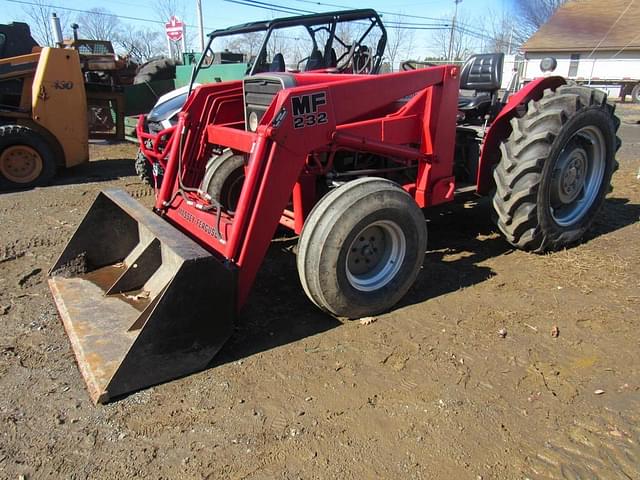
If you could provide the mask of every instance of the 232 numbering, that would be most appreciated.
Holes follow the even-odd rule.
[[[326,92],[318,92],[297,96],[292,98],[293,125],[295,129],[311,127],[329,122],[327,112],[319,112],[318,109],[321,106],[326,104]]]
[[[328,120],[326,112],[319,112],[316,114],[309,114],[302,116],[294,117],[294,128],[298,129],[299,128],[310,127],[322,124],[327,123]]]

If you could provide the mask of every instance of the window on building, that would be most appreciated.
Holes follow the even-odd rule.
[[[578,68],[579,64],[580,54],[572,54],[571,56],[569,68],[568,77],[576,77],[578,72]]]

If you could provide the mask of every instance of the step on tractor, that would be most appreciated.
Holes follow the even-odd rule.
[[[204,369],[230,336],[278,225],[298,234],[297,267],[302,288],[318,308],[335,317],[359,318],[388,311],[407,293],[420,271],[427,247],[427,229],[422,210],[453,201],[459,191],[491,196],[499,229],[511,245],[533,253],[554,250],[579,242],[605,199],[616,163],[618,121],[603,92],[569,84],[562,77],[539,78],[512,95],[499,95],[503,54],[473,55],[462,68],[446,65],[380,75],[274,72],[261,73],[236,81],[208,84],[196,88],[181,111],[153,211],[145,209],[120,189],[101,192],[50,271],[50,287],[93,401],[105,402],[136,390]],[[460,90],[475,92],[460,98]]]
[[[164,95],[146,116],[140,116],[135,130],[140,147],[135,160],[136,173],[143,181],[156,189],[161,183],[178,117],[193,87],[211,77],[209,70],[226,75],[227,79],[238,79],[264,72],[308,72],[377,74],[380,70],[387,39],[386,31],[377,13],[369,8],[335,13],[324,13],[280,18],[243,24],[213,31],[209,36],[208,42],[191,76],[191,84]]]

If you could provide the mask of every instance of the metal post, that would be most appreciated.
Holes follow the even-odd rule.
[[[186,23],[183,22],[182,31],[182,38],[181,42],[182,48],[182,52],[183,54],[186,53],[187,49],[186,48]]]
[[[462,2],[462,0],[454,0],[455,6],[455,8],[451,26],[450,40],[449,44],[448,59],[449,62],[453,61],[452,55],[453,53],[453,43],[454,39],[455,25],[457,14],[458,4]]]
[[[204,31],[203,18],[201,0],[196,0],[196,6],[198,22],[199,33],[200,49],[201,52],[204,52],[205,42],[205,36]]]

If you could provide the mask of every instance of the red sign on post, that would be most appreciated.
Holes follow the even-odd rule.
[[[169,22],[165,24],[166,34],[169,40],[178,42],[182,39],[184,30],[184,24],[180,21],[178,17],[172,16],[169,21]]]

